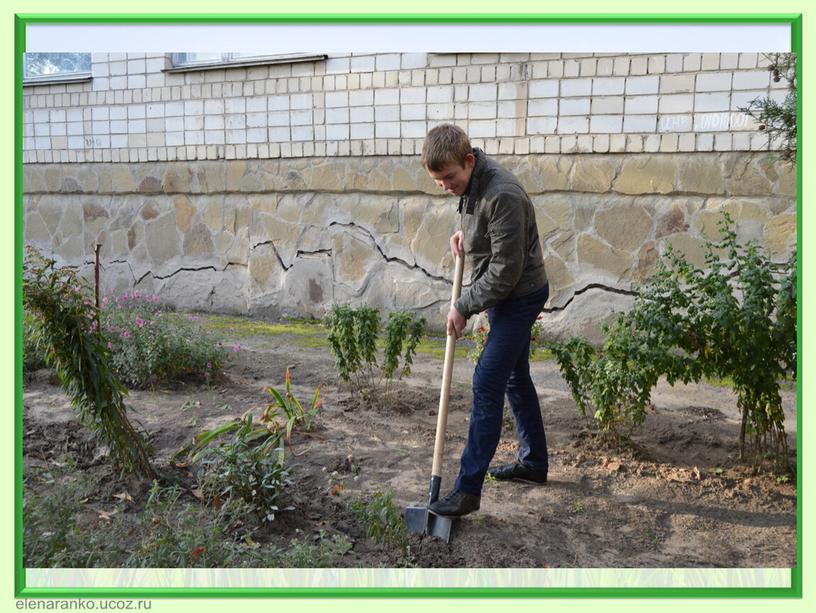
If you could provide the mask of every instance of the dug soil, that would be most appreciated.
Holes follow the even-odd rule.
[[[364,401],[340,386],[331,354],[322,343],[303,343],[297,335],[242,334],[231,339],[242,347],[228,362],[225,380],[214,386],[180,384],[147,391],[130,391],[131,418],[148,431],[157,466],[175,470],[194,484],[193,468],[175,465],[172,456],[196,434],[252,410],[257,414],[270,402],[267,386],[282,387],[285,370],[289,367],[295,395],[304,400],[322,383],[324,403],[312,433],[295,433],[287,457],[293,483],[284,502],[290,507],[255,535],[256,542],[283,545],[294,537],[341,535],[354,545],[336,563],[346,567],[517,567],[521,568],[664,567],[790,567],[796,564],[796,480],[753,471],[738,459],[739,418],[733,393],[723,385],[659,386],[652,395],[653,407],[627,449],[607,449],[593,442],[554,361],[534,362],[530,368],[539,394],[550,451],[549,481],[545,486],[486,481],[479,511],[458,521],[450,543],[415,535],[410,538],[410,555],[370,540],[349,511],[353,501],[370,499],[375,492],[391,493],[398,508],[425,503],[430,474],[442,362],[438,355],[418,354],[411,375],[396,385],[388,401]],[[104,530],[105,510],[142,511],[149,484],[116,477],[81,425],[53,376],[41,371],[28,378],[24,387],[24,471],[42,469],[66,451],[77,456],[79,468],[99,478],[99,493],[85,502]],[[467,433],[473,363],[457,357],[444,454],[443,491],[453,486]],[[513,462],[518,450],[511,418],[507,419],[494,463]],[[792,457],[795,466],[796,391],[782,391]],[[122,506],[123,488],[134,500]]]

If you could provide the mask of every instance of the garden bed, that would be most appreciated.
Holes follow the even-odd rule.
[[[179,484],[174,500],[168,489],[151,493],[151,483],[116,475],[85,429],[79,425],[66,397],[49,371],[35,371],[24,384],[24,480],[27,518],[25,552],[27,566],[146,566],[527,567],[790,567],[796,563],[796,484],[770,474],[755,475],[738,461],[739,416],[732,391],[719,385],[657,386],[645,424],[636,431],[631,449],[602,449],[592,442],[554,360],[533,361],[532,373],[541,401],[550,450],[549,484],[542,486],[485,482],[480,511],[461,520],[450,544],[416,536],[377,540],[364,514],[375,503],[398,509],[425,502],[430,472],[442,358],[439,342],[424,341],[416,356],[411,376],[398,383],[388,407],[353,396],[340,386],[323,327],[310,324],[270,324],[237,318],[203,316],[207,327],[221,335],[225,346],[236,347],[225,367],[225,379],[210,384],[182,383],[151,390],[132,390],[127,398],[131,419],[148,433],[156,465]],[[257,414],[271,401],[267,386],[281,387],[288,367],[296,397],[306,399],[323,383],[323,404],[312,432],[295,431],[285,457],[291,483],[284,491],[280,511],[273,521],[256,526],[237,517],[217,530],[206,530],[213,514],[196,495],[196,466],[173,457],[196,434],[252,410]],[[461,346],[456,361],[444,461],[443,491],[453,485],[467,432],[472,368]],[[791,453],[796,454],[795,390],[782,391]],[[511,422],[507,423],[494,461],[512,462],[517,450]],[[61,515],[59,529],[49,517],[56,508]]]

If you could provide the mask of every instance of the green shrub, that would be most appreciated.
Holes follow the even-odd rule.
[[[384,493],[377,491],[371,495],[351,503],[351,511],[356,521],[364,530],[367,537],[378,543],[392,546],[404,554],[408,554],[409,542],[409,536],[401,510],[393,501],[393,492]]]
[[[23,372],[30,372],[41,369],[46,367],[45,351],[42,345],[42,335],[38,329],[38,322],[36,317],[27,311],[23,315],[23,322],[22,335],[23,345],[22,349],[23,367]]]
[[[796,255],[783,264],[774,264],[754,243],[738,246],[730,217],[726,213],[720,224],[722,240],[706,243],[706,270],[695,269],[683,256],[669,249],[658,263],[656,275],[641,287],[632,309],[605,329],[606,337],[600,350],[577,338],[552,347],[581,413],[591,413],[600,432],[620,440],[635,426],[643,421],[652,390],[661,376],[670,384],[698,382],[705,377],[731,381],[742,416],[740,451],[744,459],[746,436],[750,439],[755,466],[769,457],[777,467],[788,470],[788,450],[780,392],[780,381],[796,373]]]
[[[221,374],[226,353],[217,340],[199,324],[196,316],[187,316],[161,310],[158,295],[142,295],[135,290],[114,299],[103,297],[101,312],[101,325],[108,342],[113,368],[127,385],[138,388],[185,379],[191,379],[210,382]]]
[[[204,450],[201,454],[202,474],[200,480],[200,487],[203,498],[219,507],[231,500],[242,500],[265,522],[273,521],[276,513],[280,511],[279,500],[286,486],[292,484],[283,463],[283,443],[279,433],[266,431],[266,436],[258,436],[264,434],[264,428],[254,427],[250,416],[242,421],[232,440]]]
[[[376,309],[364,306],[356,309],[346,306],[334,306],[327,318],[327,324],[330,330],[328,337],[331,351],[335,358],[338,373],[342,381],[350,385],[353,392],[360,393],[365,399],[377,395],[381,401],[386,401],[394,374],[398,372],[400,377],[409,375],[417,346],[423,335],[426,323],[424,318],[416,319],[411,313],[405,312],[390,313],[385,323],[385,335],[382,361],[378,363],[378,341],[382,325],[379,313]]]

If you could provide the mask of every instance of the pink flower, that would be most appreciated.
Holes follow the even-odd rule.
[[[112,343],[109,341],[108,340],[107,347],[110,351],[113,347]]]
[[[153,302],[154,304],[158,304],[159,302],[159,298],[157,294],[154,294],[153,297]]]
[[[129,295],[127,291],[125,292],[124,292],[122,296],[122,300],[126,301],[129,299]]]
[[[141,328],[145,325],[145,321],[143,320],[138,316],[137,316],[135,321],[138,327]]]
[[[140,297],[140,292],[137,290],[133,290],[132,295],[133,299],[139,299]]]
[[[240,352],[241,348],[240,344],[238,344],[236,343],[233,347],[233,351],[237,353],[238,352]]]
[[[208,370],[209,369],[212,369],[212,363],[210,362],[208,362],[206,366]]]
[[[103,297],[103,298],[102,302],[103,306],[107,306],[109,301],[108,298],[109,297]]]
[[[126,339],[129,338],[130,338],[131,335],[129,331],[128,330],[124,330],[122,334],[122,337]]]

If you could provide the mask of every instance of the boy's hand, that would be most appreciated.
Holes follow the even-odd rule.
[[[456,339],[460,338],[467,321],[465,317],[461,315],[455,307],[451,307],[447,319],[447,334],[449,335],[454,334]]]
[[[459,257],[464,255],[463,236],[463,232],[460,230],[450,237],[450,243],[451,253],[454,258]]]

